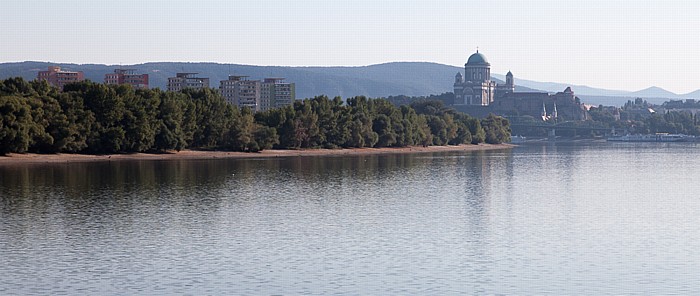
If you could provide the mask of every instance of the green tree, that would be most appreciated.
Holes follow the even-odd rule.
[[[123,100],[114,87],[110,87],[106,85],[94,83],[89,81],[69,84],[64,87],[64,92],[73,95],[81,97],[86,110],[90,112],[94,117],[95,121],[89,133],[87,140],[87,148],[88,152],[97,153],[114,153],[123,152],[126,144],[126,134],[122,125],[122,120],[126,111],[125,104]]]
[[[88,146],[88,139],[93,132],[96,121],[93,113],[85,108],[83,97],[75,93],[68,93],[64,92],[59,95],[57,100],[61,107],[62,113],[66,118],[66,122],[61,122],[56,124],[56,129],[51,131],[55,132],[55,146],[57,150],[64,152],[75,153],[87,150]]]
[[[162,93],[158,90],[151,90],[149,94],[149,98],[162,97],[158,110],[156,128],[153,149],[157,151],[175,150],[179,151],[185,148],[187,145],[186,135],[183,126],[185,123],[185,112],[187,108],[186,103],[181,94],[173,92]]]
[[[481,121],[481,125],[482,125],[485,132],[485,142],[491,144],[499,144],[507,142],[510,142],[510,131],[509,122],[505,119],[499,116],[493,114],[489,114],[486,118]]]
[[[259,150],[270,149],[275,145],[279,143],[279,138],[277,134],[276,129],[263,125],[255,124],[255,129],[253,133],[253,137],[256,143]]]
[[[120,124],[123,128],[125,135],[125,142],[122,150],[128,152],[143,152],[151,150],[155,144],[155,136],[161,123],[157,120],[158,109],[161,103],[158,95],[152,95],[151,91],[140,91],[137,94],[129,84],[116,87],[117,94],[124,101],[125,107],[125,111]]]
[[[210,149],[218,146],[224,135],[230,128],[233,118],[229,116],[232,112],[233,107],[225,102],[221,95],[210,89],[202,89],[198,90],[192,89],[185,89],[182,93],[191,97],[194,104],[194,122],[196,122],[192,135],[192,139],[191,146]]]
[[[31,108],[23,98],[13,95],[4,95],[0,97],[0,128],[0,155],[4,155],[11,152],[22,153],[27,152],[32,138],[32,131],[34,128],[34,123],[31,114]]]

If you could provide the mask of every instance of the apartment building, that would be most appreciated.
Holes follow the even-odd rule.
[[[228,79],[220,81],[220,91],[225,100],[230,104],[242,107],[248,107],[256,111],[260,111],[260,100],[261,82],[256,80],[248,80],[248,76],[238,76],[230,75]]]
[[[73,72],[75,71],[67,71],[61,70],[60,66],[49,66],[47,71],[39,71],[37,75],[37,80],[46,80],[50,84],[62,90],[65,85],[67,84],[84,80],[84,73],[81,71]]]
[[[295,99],[295,84],[284,81],[284,78],[266,78],[262,81],[256,80],[249,80],[247,76],[237,76],[231,75],[228,80],[222,80],[220,83],[220,90],[222,95],[228,103],[241,107],[248,107],[256,111],[265,111],[273,108],[277,108],[292,105]]]
[[[274,108],[280,108],[286,106],[292,105],[295,100],[295,84],[293,83],[286,82],[284,78],[265,78],[261,84],[260,111],[268,110]]]
[[[137,89],[148,89],[149,85],[149,78],[148,74],[137,74],[135,69],[115,69],[113,73],[105,74],[104,83],[110,85],[115,85],[128,84],[132,86]]]
[[[187,88],[200,89],[209,87],[209,78],[197,77],[195,76],[200,73],[177,73],[175,77],[169,77],[167,84],[167,91],[180,91]]]

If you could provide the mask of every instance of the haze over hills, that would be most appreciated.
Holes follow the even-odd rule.
[[[131,65],[71,64],[39,62],[20,62],[18,63],[0,63],[0,79],[18,76],[28,80],[35,79],[38,71],[46,70],[48,66],[57,65],[67,70],[83,71],[87,79],[99,82],[103,81],[104,74],[113,72],[117,68],[126,68],[149,74],[150,86],[165,89],[168,77],[172,77],[178,72],[199,72],[201,77],[210,77],[211,87],[218,87],[219,81],[226,79],[230,75],[246,75],[253,79],[261,79],[267,77],[282,77],[296,84],[297,98],[306,98],[324,94],[330,97],[339,96],[345,98],[358,95],[364,95],[370,97],[384,97],[393,95],[424,96],[452,91],[455,74],[464,68],[428,62],[398,62],[356,67],[300,67],[258,66],[231,64],[203,63],[160,62]],[[660,103],[669,99],[700,98],[700,90],[685,94],[676,94],[657,87],[652,87],[634,92],[602,89],[585,86],[551,82],[540,82],[521,79],[515,74],[516,91],[533,92],[559,92],[569,86],[586,104],[621,105],[631,98],[642,97],[653,103]],[[500,83],[505,79],[504,75],[492,74],[493,78]]]

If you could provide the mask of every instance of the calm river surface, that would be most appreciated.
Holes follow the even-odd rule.
[[[512,150],[431,154],[190,161],[140,161],[0,167],[0,295],[186,294],[237,295],[361,294],[369,295],[552,294],[686,294],[700,294],[700,144],[602,143],[579,146],[556,144],[518,147]]]

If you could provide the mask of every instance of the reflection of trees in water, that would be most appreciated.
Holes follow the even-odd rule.
[[[391,155],[335,156],[331,157],[301,157],[279,158],[260,160],[254,166],[240,167],[236,175],[236,179],[233,190],[239,194],[241,199],[256,198],[307,198],[314,199],[335,198],[342,193],[353,196],[352,192],[345,191],[361,188],[376,188],[388,179],[395,178],[397,174],[403,174],[414,169],[417,164],[422,163],[413,155],[407,155],[397,154]]]
[[[336,198],[341,195],[352,196],[376,192],[378,197],[388,193],[382,191],[386,185],[396,181],[404,182],[429,179],[441,171],[448,161],[458,161],[462,171],[458,172],[458,179],[474,191],[469,199],[476,202],[475,207],[483,205],[484,193],[480,193],[488,190],[492,173],[487,174],[491,169],[488,158],[481,152],[464,155],[445,153],[397,154],[320,157],[294,157],[255,159],[187,160],[163,161],[130,161],[36,165],[0,167],[0,190],[3,209],[17,214],[19,209],[31,209],[37,212],[69,212],[86,211],[94,215],[133,214],[138,211],[163,211],[162,216],[167,217],[172,211],[187,216],[197,213],[209,213],[218,211],[223,202],[240,202],[251,199],[270,198],[311,198],[315,199]],[[431,182],[431,186],[443,186],[438,182]]]
[[[120,161],[118,162],[83,163],[17,166],[0,168],[1,179],[0,184],[4,188],[27,189],[16,191],[17,195],[21,196],[32,191],[34,187],[48,186],[65,193],[68,195],[84,193],[97,190],[110,190],[117,193],[138,190],[154,190],[167,186],[196,186],[202,183],[213,183],[220,182],[228,169],[224,164],[204,164],[193,161]]]
[[[35,165],[0,167],[0,191],[3,205],[13,208],[15,203],[24,202],[41,203],[55,194],[64,198],[64,202],[80,207],[89,200],[133,199],[133,202],[145,202],[149,200],[163,198],[190,198],[194,201],[218,196],[217,192],[231,185],[238,186],[254,185],[261,186],[270,185],[280,181],[313,182],[326,181],[325,185],[341,182],[344,177],[365,181],[381,179],[396,173],[397,169],[405,169],[414,165],[416,158],[412,155],[369,155],[348,157],[306,157],[259,159],[186,160],[168,161],[129,161]]]
[[[347,176],[362,181],[381,179],[394,172],[399,168],[407,169],[415,164],[415,155],[396,154],[394,155],[366,155],[342,157],[300,157],[289,160],[287,169],[296,176],[306,178],[310,180],[332,176],[336,177]]]
[[[115,162],[56,164],[0,167],[0,191],[3,210],[10,214],[20,214],[25,210],[27,215],[44,213],[61,215],[88,215],[102,219],[107,219],[113,215],[129,215],[148,208],[173,212],[178,208],[187,211],[214,210],[221,195],[216,192],[230,175],[232,169],[226,162],[182,161],[121,161]]]

